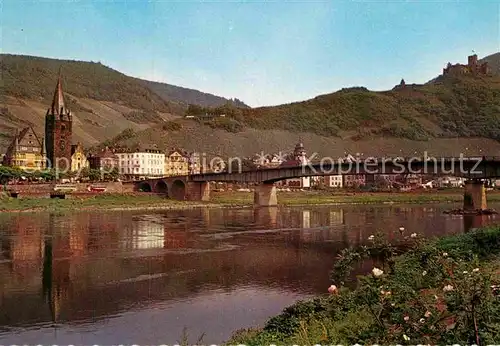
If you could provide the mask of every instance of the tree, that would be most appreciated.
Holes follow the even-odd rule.
[[[119,173],[118,168],[115,167],[109,172],[104,173],[104,180],[107,181],[117,181],[118,177],[119,177]]]
[[[99,181],[101,177],[101,173],[100,170],[96,169],[89,169],[88,176],[88,177],[91,182],[95,182]]]
[[[23,175],[23,171],[17,167],[0,166],[0,181],[3,185],[4,184],[10,181],[19,179]]]

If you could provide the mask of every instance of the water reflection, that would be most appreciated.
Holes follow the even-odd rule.
[[[495,216],[467,217],[443,215],[444,207],[412,206],[350,206],[336,207],[233,209],[205,209],[151,213],[128,212],[116,213],[39,214],[2,215],[0,219],[0,344],[23,343],[121,343],[125,342],[152,343],[176,342],[184,326],[188,326],[193,333],[208,333],[205,342],[222,342],[235,329],[258,324],[298,299],[324,292],[329,283],[328,274],[336,254],[342,248],[365,243],[369,235],[381,230],[389,237],[397,237],[399,227],[428,236],[439,236],[481,226],[495,221]],[[366,261],[357,272],[368,272],[374,264]],[[57,335],[45,331],[57,326]]]

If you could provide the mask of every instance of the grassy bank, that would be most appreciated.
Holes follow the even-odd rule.
[[[138,194],[128,195],[98,195],[91,197],[76,197],[62,200],[45,198],[23,198],[19,199],[0,197],[0,211],[9,211],[13,212],[24,211],[53,211],[76,210],[106,210],[161,209],[181,209],[201,207],[213,207],[222,206],[226,207],[253,206],[253,192],[212,192],[211,202],[179,201],[169,199],[159,195]],[[355,193],[343,192],[311,191],[289,192],[278,192],[278,201],[280,205],[290,206],[309,205],[363,204],[379,203],[427,203],[438,202],[442,203],[453,202],[461,202],[463,198],[463,191],[459,190],[451,191],[438,191],[414,193],[381,193],[359,192]],[[500,201],[500,191],[489,192],[487,197],[489,202]]]
[[[39,198],[23,198],[19,199],[11,198],[6,198],[0,199],[0,211],[8,211],[12,212],[27,211],[61,211],[84,210],[109,210],[162,209],[180,209],[204,206],[209,204],[198,202],[186,202],[173,200],[156,195],[121,195],[118,194],[114,195],[97,195],[93,197],[61,199]]]
[[[329,289],[330,293],[310,301],[300,302],[286,309],[278,316],[271,318],[262,329],[249,329],[236,332],[228,344],[262,345],[267,344],[298,344],[302,345],[331,344],[474,344],[482,345],[493,344],[500,342],[500,226],[429,241],[422,240],[416,235],[400,236],[408,247],[403,254],[380,237],[374,235],[373,246],[343,251],[337,260],[331,275],[332,281],[336,286]],[[345,288],[343,281],[355,262],[374,255],[385,255],[383,264],[365,276],[359,278],[354,289]]]
[[[429,191],[422,190],[418,192],[379,192],[375,193],[371,192],[340,192],[316,191],[278,192],[278,200],[279,204],[292,206],[295,205],[347,204],[394,203],[430,203],[437,202],[446,203],[463,201],[463,190],[459,189],[453,189],[455,190]],[[216,203],[227,204],[252,205],[253,201],[253,193],[249,192],[216,192],[212,194],[212,202]],[[487,198],[491,202],[500,201],[500,191],[488,191]]]

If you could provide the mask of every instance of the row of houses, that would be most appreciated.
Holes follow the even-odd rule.
[[[29,126],[15,133],[14,137],[5,154],[2,155],[0,162],[3,166],[17,167],[25,171],[32,171],[43,170],[48,167],[48,155],[46,143],[44,138],[37,135],[33,128]],[[73,171],[77,171],[88,166],[88,162],[82,145],[78,143],[70,146],[70,160],[71,164],[68,170]]]
[[[95,169],[109,173],[115,170],[126,180],[134,180],[151,177],[157,177],[173,175],[183,175],[200,173],[201,167],[198,153],[189,153],[180,149],[172,149],[165,153],[156,149],[145,148],[133,151],[126,149],[111,149],[107,147],[91,154],[87,154],[81,143],[72,144],[73,126],[73,115],[65,103],[61,76],[59,74],[52,102],[45,115],[45,136],[39,136],[31,126],[16,131],[13,139],[0,161],[2,165],[17,167],[26,172],[41,171],[50,168],[54,168],[61,172],[79,172],[84,169]]]
[[[283,187],[306,189],[316,186],[328,188],[361,188],[367,186],[389,189],[394,188],[402,190],[410,190],[418,188],[451,188],[462,187],[465,183],[465,179],[460,177],[446,176],[439,177],[427,176],[416,174],[383,174],[373,175],[354,174],[352,175],[334,175],[326,176],[306,177],[284,180],[277,183],[278,186]],[[280,154],[257,155],[253,158],[249,159],[255,168],[270,168],[305,165],[309,163],[303,143],[299,142],[292,153],[284,155]],[[486,181],[488,187],[500,187],[500,180]],[[346,155],[346,157],[338,159],[346,162],[355,162],[356,158],[351,155]]]
[[[88,158],[90,169],[107,170],[114,167],[118,168],[118,173],[127,180],[136,180],[153,177],[159,177],[181,175],[199,174],[202,170],[199,153],[186,151],[181,149],[172,149],[165,153],[160,150],[153,148],[146,148],[135,150],[117,150],[106,147],[99,152],[94,154],[90,154]]]
[[[81,142],[71,146],[70,165],[65,171],[80,172],[85,169],[95,169],[109,173],[114,169],[118,170],[119,175],[126,180],[135,180],[150,177],[196,174],[201,172],[200,156],[196,153],[192,153],[179,149],[171,149],[165,153],[159,150],[146,148],[135,151],[124,149],[111,149],[107,147],[94,153],[87,154]],[[1,158],[0,163],[5,166],[16,167],[27,172],[40,171],[54,166],[49,163],[44,139],[38,136],[32,127],[27,127],[16,133],[6,152]]]
[[[370,175],[355,174],[351,175],[333,175],[327,176],[305,177],[284,180],[277,183],[279,187],[302,188],[309,188],[315,186],[320,186],[330,188],[357,188],[369,185],[375,185],[388,188],[392,187],[409,186],[419,186],[422,182],[422,178],[417,175],[408,175],[404,176],[390,175]],[[292,153],[284,155],[280,154],[258,155],[251,159],[255,168],[270,168],[305,165],[309,163],[304,145],[300,140],[296,145]],[[347,161],[356,160],[350,154],[343,158]]]

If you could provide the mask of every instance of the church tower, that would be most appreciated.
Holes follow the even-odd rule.
[[[59,75],[51,106],[47,112],[45,120],[45,143],[47,158],[47,167],[56,168],[62,171],[69,171],[71,168],[71,155],[72,133],[72,115],[65,105],[60,72]]]

